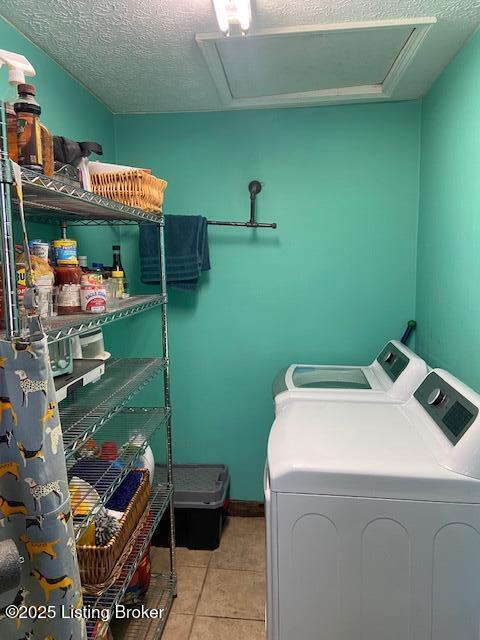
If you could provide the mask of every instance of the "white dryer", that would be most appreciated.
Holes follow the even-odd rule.
[[[323,399],[388,402],[405,402],[428,373],[429,369],[425,361],[399,341],[389,341],[372,363],[366,366],[306,365],[294,364],[278,373],[273,384],[273,392],[276,415],[291,399]]]
[[[267,532],[267,640],[479,640],[480,629],[480,396],[445,371],[435,370],[428,375],[407,403],[291,401],[275,419],[269,438],[265,485]]]

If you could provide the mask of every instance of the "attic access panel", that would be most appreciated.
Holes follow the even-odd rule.
[[[388,98],[414,59],[431,26],[437,22],[432,18],[319,25],[315,26],[261,30],[246,36],[225,36],[217,34],[198,34],[196,37],[224,105],[231,108],[285,106],[316,104]]]

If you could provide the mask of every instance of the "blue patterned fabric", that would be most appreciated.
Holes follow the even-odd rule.
[[[22,581],[20,587],[2,595],[0,602],[0,638],[7,640],[26,638],[51,638],[55,640],[84,640],[86,636],[85,620],[62,617],[62,613],[68,613],[70,607],[82,607],[82,598],[71,511],[62,434],[53,381],[48,363],[48,351],[46,339],[41,339],[22,350],[13,343],[0,340],[0,540],[12,538],[25,560],[22,566]],[[52,619],[7,619],[4,608],[11,603],[33,606],[53,606],[55,615]]]

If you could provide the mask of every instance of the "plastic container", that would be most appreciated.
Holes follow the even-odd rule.
[[[119,270],[112,270],[111,275],[112,275],[111,288],[112,286],[111,292],[112,302],[114,306],[119,304],[125,297],[124,272]]]
[[[95,274],[100,282],[103,282],[104,276],[105,275],[104,268],[104,264],[102,263],[96,262],[92,262],[92,267],[90,271],[91,274]]]
[[[219,547],[224,522],[227,514],[230,483],[229,471],[227,465],[174,465],[174,483],[175,487],[174,502],[176,533],[176,544],[190,549],[203,550],[213,550]],[[154,542],[157,546],[168,546],[169,526],[167,514],[162,520],[155,533]],[[166,471],[164,466],[160,472],[160,477],[165,476]]]
[[[32,240],[29,244],[31,254],[36,256],[48,262],[49,256],[49,243],[45,241],[39,240]]]

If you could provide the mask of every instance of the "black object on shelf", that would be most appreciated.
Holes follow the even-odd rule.
[[[224,465],[174,465],[174,499],[176,546],[185,547],[194,550],[215,550],[220,544],[221,536],[228,509],[230,482],[228,467]],[[166,515],[157,528],[152,543],[157,546],[169,546],[169,522]],[[156,473],[160,473],[164,472],[164,468],[157,467]]]
[[[207,220],[208,225],[225,226],[256,228],[268,228],[277,229],[277,223],[258,223],[255,218],[256,212],[256,196],[261,192],[262,188],[260,181],[254,180],[249,183],[248,188],[250,195],[250,219],[246,222],[224,221]]]

